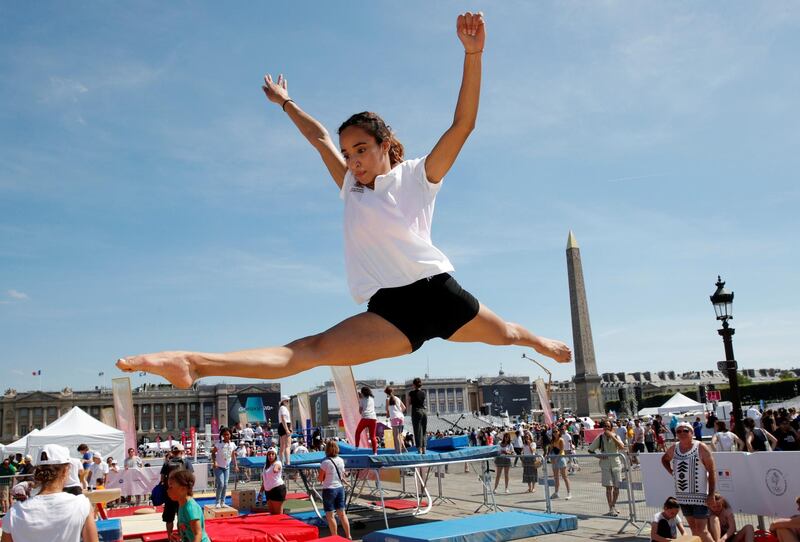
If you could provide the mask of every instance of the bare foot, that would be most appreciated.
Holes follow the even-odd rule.
[[[190,387],[199,376],[188,352],[176,351],[178,352],[164,352],[121,358],[116,362],[116,366],[123,371],[128,372],[142,371],[158,375],[166,379],[177,388],[185,389]]]
[[[541,354],[551,358],[560,363],[567,363],[571,361],[572,357],[571,349],[564,343],[560,341],[544,338],[540,338],[541,344],[534,349]]]

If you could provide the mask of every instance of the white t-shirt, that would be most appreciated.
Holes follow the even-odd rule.
[[[265,491],[268,491],[285,483],[282,477],[282,465],[281,461],[277,460],[270,465],[262,470],[262,480]],[[277,472],[275,471],[277,466]]]
[[[297,446],[293,452],[295,454],[299,454],[308,453],[308,451],[307,447],[301,444],[297,445]]]
[[[104,479],[107,474],[108,474],[109,470],[108,465],[104,462],[99,463],[94,463],[90,466],[89,471],[89,476],[87,481],[90,488],[95,488],[97,484],[96,481],[98,479]]]
[[[244,440],[248,441],[252,441],[255,433],[253,429],[249,427],[245,427],[242,431],[242,436]]]
[[[733,433],[729,431],[724,432],[720,432],[716,433],[717,447],[717,451],[733,451],[734,442],[735,442]]]
[[[684,522],[679,513],[674,518],[670,519],[664,517],[663,511],[654,515],[653,522],[657,524],[663,519],[669,525],[670,531],[670,538],[676,538],[678,535],[678,531],[677,524]]]
[[[279,409],[278,418],[279,416],[279,423],[285,422],[287,426],[291,427],[291,416],[289,410],[285,405],[281,405]]]
[[[64,486],[65,488],[74,487],[81,487],[82,484],[79,478],[79,474],[82,469],[83,471],[83,464],[81,460],[76,458],[70,457],[70,465],[68,471],[68,477],[66,481]]]
[[[335,489],[343,486],[340,476],[345,476],[345,467],[343,459],[339,456],[334,457],[327,457],[320,462],[320,469],[325,472],[325,478],[322,484],[323,489]],[[336,467],[333,466],[335,462]]]
[[[360,399],[360,403],[362,411],[361,414],[362,418],[369,419],[377,419],[375,408],[374,397],[368,396],[370,397],[364,397]]]
[[[222,441],[216,442],[215,466],[221,468],[228,468],[232,460],[233,453],[236,449],[236,445],[232,441],[226,443]]]
[[[535,442],[531,442],[531,444],[524,444],[522,450],[522,454],[525,455],[534,455],[536,452],[537,447]]]
[[[400,406],[401,402],[400,398],[395,396],[389,398],[389,406],[388,410],[390,419],[404,419],[404,414]]]
[[[376,176],[374,190],[359,184],[351,172],[347,171],[339,196],[344,200],[344,237],[346,270],[351,294],[358,304],[364,303],[380,288],[405,286],[423,278],[454,270],[450,260],[431,242],[431,229],[436,196],[443,182],[431,183],[427,180],[424,158],[407,160],[395,166],[388,174]]]
[[[80,542],[82,529],[91,509],[91,504],[85,496],[61,492],[53,494],[37,495],[22,502],[15,502],[7,515],[3,520],[3,532],[11,535],[15,542]]]
[[[569,433],[563,433],[561,437],[561,439],[563,446],[563,450],[565,454],[567,454],[571,452],[573,447],[572,445],[572,441],[570,436]]]

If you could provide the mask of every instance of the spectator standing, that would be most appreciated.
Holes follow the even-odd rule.
[[[700,419],[700,417],[696,417],[696,418],[692,425],[694,433],[694,438],[699,441],[702,441],[702,434],[703,424]]]
[[[495,457],[496,473],[496,478],[493,491],[496,494],[499,481],[504,474],[505,488],[505,493],[509,493],[508,485],[509,481],[509,472],[511,464],[511,457],[515,455],[513,444],[511,438],[510,433],[506,432],[501,439],[500,448],[500,455]]]
[[[184,458],[184,449],[181,443],[174,443],[170,451],[170,455],[163,464],[160,473],[161,481],[167,489],[162,516],[162,520],[166,525],[166,530],[168,537],[172,536],[175,518],[178,512],[179,506],[179,502],[169,496],[169,478],[175,472],[181,470],[194,471],[190,462]]]
[[[403,433],[406,407],[400,398],[394,394],[393,388],[387,386],[384,391],[387,397],[386,402],[386,414],[389,419],[392,431],[394,447],[396,453],[401,453],[407,451],[403,441]]]
[[[225,501],[231,466],[233,466],[235,473],[239,470],[236,458],[236,446],[231,440],[232,435],[229,429],[224,427],[220,429],[220,441],[216,443],[212,447],[212,457],[214,461],[214,469],[216,501],[215,507],[220,508],[225,505]]]
[[[692,534],[700,538],[702,542],[714,542],[708,530],[709,507],[714,500],[713,496],[716,489],[716,471],[712,453],[706,445],[699,441],[693,439],[694,428],[687,422],[680,422],[676,428],[677,442],[669,447],[661,459],[663,466],[675,480],[675,496],[689,524]]]
[[[563,479],[567,492],[566,500],[571,499],[571,492],[569,480],[567,474],[567,458],[565,454],[565,442],[559,429],[553,429],[551,446],[549,455],[553,468],[553,473],[555,485],[554,492],[551,496],[553,500],[559,498],[560,479]]]
[[[99,485],[104,486],[109,469],[107,464],[103,460],[102,455],[98,452],[92,452],[92,463],[89,469],[89,476],[87,476],[87,482],[88,488],[93,490]]]
[[[9,508],[11,505],[11,495],[10,491],[12,484],[13,476],[16,475],[17,471],[16,467],[11,464],[11,457],[5,457],[0,465],[0,503],[3,514],[7,513]]]
[[[776,441],[775,450],[780,451],[794,451],[798,450],[798,442],[800,439],[796,430],[791,425],[788,417],[783,417],[778,419],[776,428],[774,434]]]
[[[359,410],[361,417],[356,429],[354,443],[356,447],[360,447],[360,436],[366,428],[374,455],[377,455],[378,440],[377,439],[377,418],[373,393],[369,387],[365,386],[360,389]]]
[[[536,445],[531,434],[527,432],[523,437],[522,461],[523,469],[523,483],[527,484],[529,493],[535,492],[535,486],[538,476],[537,466],[536,463],[538,459],[536,455]]]
[[[289,406],[291,400],[289,396],[285,395],[281,397],[278,415],[279,454],[279,458],[284,465],[290,465],[291,430],[291,416]]]
[[[516,466],[521,457],[524,444],[523,441],[523,434],[521,429],[517,429],[514,436],[513,445],[515,456],[514,462],[513,466]]]
[[[601,472],[601,484],[605,487],[609,511],[606,515],[613,516],[618,516],[619,512],[616,508],[622,476],[622,461],[619,455],[609,455],[598,458]],[[613,429],[612,421],[606,420],[602,423],[603,432],[589,445],[588,453],[617,454],[625,450],[625,445]]]
[[[322,491],[323,505],[330,534],[335,537],[337,533],[336,515],[343,527],[345,538],[351,539],[350,527],[345,508],[345,493],[344,489],[345,481],[344,473],[345,469],[344,461],[339,456],[339,447],[335,440],[329,440],[325,447],[326,458],[321,461],[318,480],[322,485]]]
[[[34,473],[34,478],[40,489],[38,494],[25,500],[14,503],[3,521],[3,542],[99,542],[91,504],[84,495],[71,495],[64,492],[64,484],[69,475],[70,463],[69,450],[62,446],[49,444],[44,446]]]
[[[656,434],[653,428],[652,423],[649,422],[644,425],[644,444],[647,452],[652,454],[655,450],[656,442]]]
[[[717,420],[715,423],[715,433],[712,437],[711,443],[712,447],[715,451],[723,451],[727,452],[745,449],[745,444],[736,434],[728,430],[725,422],[721,420]]]
[[[770,433],[766,430],[755,426],[755,421],[751,418],[745,418],[743,422],[746,430],[745,440],[748,452],[759,452],[773,450],[777,443],[777,439]]]
[[[426,392],[422,389],[422,383],[421,379],[417,377],[412,381],[413,389],[409,393],[409,402],[412,412],[412,424],[414,436],[414,440],[419,452],[423,454],[426,452],[427,434]]]

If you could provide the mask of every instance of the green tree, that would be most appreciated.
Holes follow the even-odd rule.
[[[749,385],[753,383],[752,379],[740,372],[738,372],[737,375],[737,379],[739,386],[748,385]]]

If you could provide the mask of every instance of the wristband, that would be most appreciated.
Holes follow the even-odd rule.
[[[285,113],[285,108],[286,104],[290,102],[294,103],[295,102],[291,99],[286,99],[282,105],[282,109]]]
[[[470,55],[479,54],[483,52],[483,50],[479,50],[481,51],[467,52],[465,50],[465,55]]]

